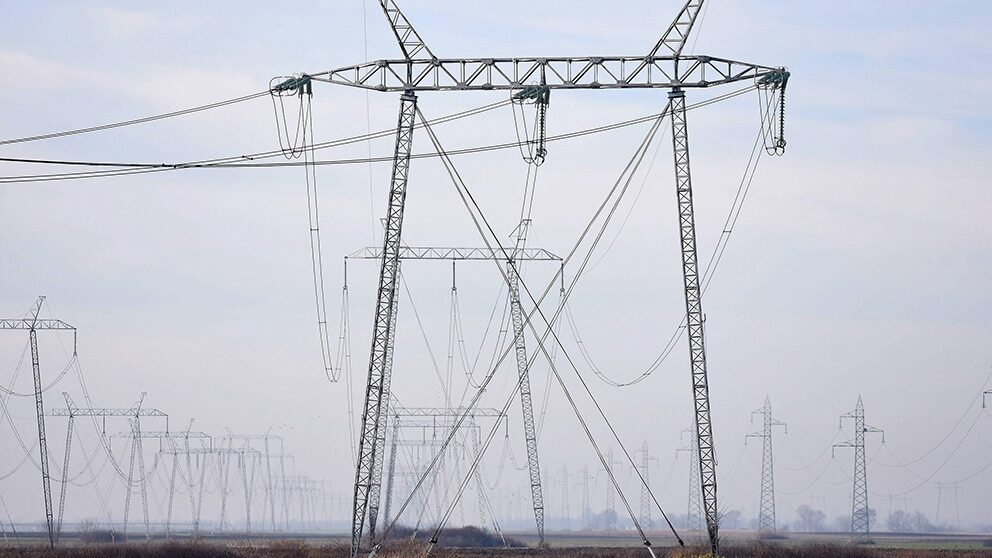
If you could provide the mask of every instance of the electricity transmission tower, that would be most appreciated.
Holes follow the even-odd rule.
[[[492,408],[477,408],[469,409],[462,407],[447,408],[443,407],[401,407],[394,404],[390,409],[393,427],[390,444],[389,462],[387,471],[384,521],[387,525],[391,517],[392,500],[395,489],[396,463],[398,456],[398,447],[403,444],[400,433],[400,429],[420,429],[432,432],[431,441],[436,440],[438,433],[445,434],[456,426],[456,420],[468,412],[472,420],[460,427],[469,435],[473,453],[478,453],[479,439],[478,425],[474,423],[475,418],[489,417],[499,420],[504,416],[500,410]],[[484,524],[487,514],[492,521],[495,532],[501,534],[501,530],[484,489],[481,471],[477,469],[474,474],[480,517]],[[428,444],[425,439],[420,445]]]
[[[787,428],[786,423],[773,419],[770,400],[766,395],[764,406],[760,409],[752,412],[752,419],[755,414],[761,414],[763,419],[763,430],[759,433],[748,434],[745,438],[745,445],[748,438],[754,437],[762,439],[762,455],[761,486],[759,516],[759,531],[769,533],[774,532],[776,528],[775,498],[773,465],[772,434],[773,427],[780,426]]]
[[[834,445],[833,447],[849,447],[854,448],[854,467],[851,530],[852,538],[857,541],[861,542],[868,541],[870,534],[870,519],[869,515],[865,447],[865,433],[881,433],[884,444],[884,433],[881,429],[865,424],[865,414],[861,396],[859,396],[855,410],[840,417],[841,426],[844,419],[853,419],[855,436],[853,440]]]
[[[536,433],[530,393],[526,350],[523,339],[523,320],[515,274],[509,273],[511,279],[508,292],[518,369],[521,380],[521,401],[532,496],[538,526],[539,538],[543,543],[543,517],[544,509],[536,441]],[[506,256],[487,248],[443,247],[416,247],[400,246],[396,261],[417,260],[450,261],[452,265],[452,292],[457,293],[455,278],[455,263],[461,261],[480,261],[503,260]],[[375,531],[378,520],[382,470],[385,459],[385,440],[386,424],[391,414],[386,401],[382,410],[378,431],[381,435],[377,439],[378,448],[375,452],[379,457],[372,470],[371,487],[368,498],[368,521],[370,538],[375,540]],[[517,273],[523,261],[545,261],[556,262],[561,266],[562,258],[544,249],[526,248],[524,244],[529,222],[522,219],[517,229],[517,245],[508,266],[516,265]],[[384,248],[367,247],[345,256],[345,270],[349,259],[366,259],[383,260]],[[391,366],[385,366],[383,386],[388,388]],[[391,494],[387,484],[386,500],[391,505]],[[393,301],[392,320],[396,318],[396,300]],[[392,461],[387,467],[387,471],[395,467]],[[390,333],[395,336],[395,326]],[[390,342],[389,352],[394,348]],[[385,394],[389,389],[382,389]]]
[[[41,296],[29,313],[29,317],[20,319],[0,319],[0,330],[28,330],[29,336],[33,377],[35,407],[38,432],[41,473],[47,530],[50,546],[54,546],[56,539],[50,481],[47,439],[44,415],[43,392],[37,335],[37,331],[52,330],[74,331],[73,358],[76,354],[75,339],[76,328],[58,319],[40,319],[41,309],[46,297]]]
[[[564,463],[559,471],[560,475],[559,481],[562,487],[561,506],[561,521],[563,530],[571,530],[571,509],[569,497],[569,481],[572,476],[568,473],[567,463]]]
[[[142,392],[134,406],[128,408],[78,407],[67,394],[63,394],[66,402],[66,409],[56,408],[48,412],[47,416],[68,418],[67,436],[60,504],[59,525],[61,525],[61,517],[65,501],[65,485],[68,475],[68,465],[70,461],[71,438],[74,419],[82,417],[100,418],[103,422],[103,433],[106,429],[106,419],[115,417],[128,419],[130,426],[130,436],[131,442],[128,469],[125,477],[126,489],[122,534],[126,539],[132,492],[135,475],[134,467],[138,464],[138,484],[140,490],[146,540],[150,538],[150,528],[148,506],[147,479],[142,441],[144,437],[141,431],[141,417],[163,418],[168,432],[168,415],[160,410],[143,407],[143,401],[146,394]]]
[[[699,459],[700,485],[712,554],[717,554],[718,530],[716,477],[703,326],[703,320],[691,182],[685,90],[750,80],[783,91],[788,75],[784,68],[758,65],[709,56],[683,54],[683,50],[705,0],[687,0],[672,23],[650,51],[632,56],[527,57],[521,58],[437,58],[393,0],[379,0],[404,57],[363,63],[308,76],[306,81],[315,80],[376,91],[401,93],[399,114],[376,303],[369,368],[355,478],[351,554],[358,555],[366,520],[373,532],[375,518],[369,515],[371,498],[378,489],[377,471],[381,471],[382,448],[376,443],[389,397],[387,360],[392,342],[402,229],[418,93],[425,91],[521,91],[530,87],[549,89],[668,89],[672,127],[687,324]],[[543,503],[532,489],[532,499],[539,535],[543,532]],[[508,283],[511,290],[518,272],[510,261]],[[776,150],[784,149],[784,140],[779,135]]]
[[[157,466],[158,459],[163,453],[167,443],[169,448],[177,448],[180,441],[187,449],[191,440],[198,441],[204,447],[213,448],[213,437],[203,432],[187,430],[178,432],[160,431],[142,431],[137,435],[144,439],[158,440],[159,444],[159,449],[155,456],[155,462]],[[165,529],[166,538],[172,538],[172,521],[176,490],[176,480],[179,467],[180,452],[171,453],[172,457],[167,505]],[[190,512],[194,522],[194,528],[198,523],[198,512],[192,463],[189,454],[186,453],[186,476],[187,492],[190,502]],[[111,436],[111,438],[135,438],[135,432],[121,432]]]
[[[606,486],[607,487],[606,496],[605,522],[604,527],[608,530],[615,530],[617,526],[617,518],[615,500],[617,487],[607,479]],[[610,448],[605,459],[606,467],[599,471],[608,475],[610,471],[615,470],[615,466],[622,463],[615,459],[612,448]]]
[[[954,500],[955,512],[955,526],[960,525],[960,516],[958,502],[958,494],[961,489],[959,482],[949,482],[951,483],[938,482],[934,489],[937,493],[937,506],[935,518],[935,521],[938,526],[940,525],[942,497],[944,492],[951,492]]]
[[[659,462],[658,458],[650,456],[647,442],[644,441],[641,448],[638,452],[641,459],[640,463],[641,475],[644,480],[640,493],[640,520],[641,524],[648,528],[653,527],[652,510],[649,494],[646,485],[650,485],[650,464]]]
[[[694,530],[701,530],[702,514],[701,496],[699,476],[700,469],[699,464],[699,453],[697,445],[697,437],[692,435],[692,430],[683,430],[683,434],[689,433],[689,445],[676,449],[676,460],[680,452],[687,452],[690,456],[688,498],[687,521],[687,528]]]
[[[592,520],[592,515],[590,501],[590,484],[591,476],[588,469],[588,465],[584,465],[582,470],[576,474],[578,486],[581,491],[581,529],[590,529]]]
[[[988,396],[992,395],[992,390],[988,390],[983,392],[982,397],[983,395],[983,400],[982,407],[986,409],[986,405]]]

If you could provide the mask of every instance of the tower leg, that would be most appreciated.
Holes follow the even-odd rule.
[[[56,532],[55,538],[56,542],[60,539],[64,515],[69,466],[74,423],[73,416],[70,414],[68,421],[65,451],[60,492],[59,507]]]
[[[32,362],[33,377],[39,440],[40,461],[47,529],[50,546],[54,546],[55,536],[53,521],[53,509],[51,493],[47,441],[45,426],[43,398],[43,388],[41,378],[39,355],[36,330],[32,328],[29,333]]]
[[[389,398],[385,379],[393,321],[394,304],[399,271],[399,253],[407,187],[407,182],[416,110],[416,96],[411,92],[406,92],[401,98],[400,109],[384,239],[383,259],[381,264],[368,377],[358,451],[354,492],[352,527],[351,556],[357,556],[360,546],[377,460],[381,459],[377,442],[384,404]]]
[[[391,515],[392,496],[395,486],[395,468],[397,456],[397,450],[398,430],[397,423],[394,423],[391,441],[386,493],[384,511],[384,522],[389,522]]]
[[[527,454],[532,502],[540,545],[544,543],[544,506],[538,455],[535,424],[529,376],[527,351],[524,339],[524,320],[519,295],[519,280],[518,271],[511,262],[508,266],[507,273],[517,368],[520,381],[520,393]]]
[[[687,328],[690,352],[693,394],[703,508],[712,554],[716,557],[719,541],[716,474],[705,351],[702,304],[693,208],[689,152],[684,91],[676,89],[669,93],[672,116],[673,141],[681,247],[687,318]]]
[[[383,464],[385,456],[386,433],[389,414],[389,399],[395,342],[396,328],[396,318],[398,314],[399,295],[394,293],[391,317],[390,330],[384,367],[383,382],[382,380],[384,398],[381,404],[379,423],[375,439],[375,453],[377,457],[373,469],[371,489],[369,493],[368,522],[370,540],[376,541],[376,530],[381,498]],[[397,261],[397,282],[401,272]]]

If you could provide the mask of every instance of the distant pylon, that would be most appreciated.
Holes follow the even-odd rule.
[[[613,530],[617,528],[617,517],[615,509],[615,498],[617,488],[611,483],[607,481],[606,503],[604,528],[608,530]],[[616,466],[622,463],[614,458],[613,449],[609,448],[605,460],[605,464],[609,469],[603,468],[599,470],[609,477],[610,471],[614,471]]]
[[[591,477],[588,469],[588,465],[584,465],[583,469],[576,475],[578,478],[578,485],[581,490],[581,528],[586,529],[590,528],[592,521],[592,516],[590,502],[590,486],[589,482]]]
[[[772,438],[772,427],[777,426],[782,426],[787,428],[785,423],[772,418],[770,399],[766,396],[764,406],[760,409],[752,412],[752,418],[755,413],[763,415],[763,432],[748,434],[745,438],[745,445],[748,438],[753,437],[761,438],[763,454],[762,461],[760,502],[759,515],[759,532],[774,532],[776,528],[775,496],[774,485]]]
[[[833,445],[833,447],[854,447],[854,467],[851,530],[852,539],[861,542],[869,540],[870,530],[866,467],[865,444],[865,433],[882,433],[882,440],[884,444],[884,432],[880,429],[865,424],[863,401],[860,395],[854,412],[840,416],[841,426],[844,418],[854,419],[855,440]]]
[[[701,488],[699,476],[699,462],[698,439],[693,430],[687,429],[682,431],[683,434],[689,434],[690,444],[686,447],[676,449],[676,458],[679,452],[686,452],[690,455],[689,478],[687,527],[692,530],[702,530],[702,524]]]
[[[647,443],[648,442],[644,441],[642,447],[638,452],[641,458],[640,471],[644,481],[641,487],[640,500],[640,523],[645,528],[651,528],[653,525],[652,510],[648,488],[650,484],[650,463],[653,461],[657,463],[658,459],[650,456]]]

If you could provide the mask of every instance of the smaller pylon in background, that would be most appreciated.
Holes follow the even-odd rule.
[[[773,419],[770,398],[766,396],[763,408],[752,412],[752,421],[755,414],[761,414],[763,418],[763,428],[761,432],[746,434],[745,439],[745,445],[748,438],[762,438],[762,460],[760,503],[759,512],[759,531],[763,533],[771,533],[776,531],[776,520],[773,463],[772,430],[774,426],[781,426],[787,428],[786,423]]]
[[[689,441],[689,445],[676,449],[676,460],[680,452],[686,452],[690,455],[688,501],[688,513],[686,523],[687,527],[691,530],[702,530],[701,486],[699,476],[700,471],[699,464],[698,439],[694,429],[685,429],[682,431],[683,439],[688,433]]]
[[[644,481],[641,486],[640,501],[640,523],[646,529],[653,527],[652,510],[649,493],[647,488],[650,484],[650,466],[651,462],[659,462],[658,458],[650,456],[647,442],[644,440],[641,449],[634,453],[640,454],[640,471]]]
[[[982,395],[983,399],[983,403],[982,405],[983,409],[987,407],[986,406],[987,400],[990,395],[992,395],[992,390],[985,390]]]
[[[870,516],[868,504],[865,445],[865,433],[882,433],[882,444],[884,444],[884,434],[882,430],[866,424],[864,408],[861,396],[859,395],[855,410],[840,417],[841,427],[843,426],[843,420],[847,418],[854,420],[855,439],[840,444],[836,444],[832,447],[854,447],[854,467],[851,530],[852,538],[858,542],[864,542],[869,539],[870,531]]]
[[[589,529],[592,524],[592,515],[590,501],[590,484],[591,476],[588,469],[588,465],[584,465],[582,470],[576,474],[578,487],[581,491],[581,529]]]

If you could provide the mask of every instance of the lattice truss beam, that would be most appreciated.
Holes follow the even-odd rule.
[[[752,81],[779,72],[779,68],[708,56],[641,56],[606,56],[444,59],[380,60],[331,70],[325,73],[311,75],[312,79],[342,85],[385,92],[422,91],[473,91],[518,90],[538,84],[553,89],[588,89],[703,88],[743,81]]]

